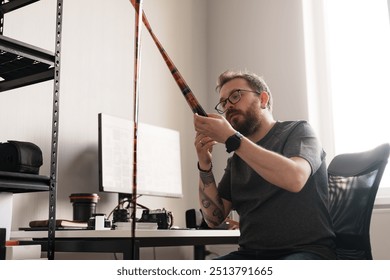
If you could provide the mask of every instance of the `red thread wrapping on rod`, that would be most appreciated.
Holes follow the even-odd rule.
[[[153,40],[160,52],[164,59],[172,75],[186,100],[193,112],[203,116],[207,116],[207,114],[198,101],[187,84],[177,68],[172,61],[154,33],[151,27],[149,22],[146,17],[144,11],[142,11],[142,20],[145,26],[149,32]],[[136,0],[129,0],[134,7],[136,7]]]

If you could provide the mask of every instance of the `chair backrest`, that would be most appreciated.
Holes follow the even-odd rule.
[[[328,167],[328,175],[330,203],[329,208],[336,236],[337,255],[339,259],[372,259],[370,236],[370,225],[372,212],[378,188],[389,157],[390,145],[387,143],[379,146],[372,150],[359,153],[339,154],[330,163]]]

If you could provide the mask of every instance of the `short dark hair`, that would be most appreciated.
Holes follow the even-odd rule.
[[[219,92],[224,84],[234,79],[239,78],[246,80],[251,89],[257,92],[261,92],[266,91],[269,96],[269,100],[267,104],[267,108],[272,111],[272,96],[268,86],[265,82],[264,79],[256,74],[246,71],[236,71],[228,70],[219,75],[217,82],[216,91]]]

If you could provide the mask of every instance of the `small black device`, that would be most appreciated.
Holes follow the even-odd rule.
[[[129,209],[120,209],[118,208],[113,211],[113,223],[120,222],[130,222],[130,214],[128,210]]]
[[[166,210],[163,208],[164,209],[149,210],[151,209],[143,210],[143,211],[142,215],[139,221],[140,222],[157,223],[158,227],[158,229],[168,229],[172,227],[173,223],[173,216],[171,212]]]
[[[238,149],[241,143],[241,139],[243,138],[243,135],[238,132],[237,132],[231,136],[227,139],[225,143],[226,149],[227,152],[229,153],[234,151]]]
[[[210,229],[205,221],[203,217],[203,214],[201,210],[192,209],[188,209],[185,213],[186,219],[186,227],[192,229],[190,228],[199,229]]]

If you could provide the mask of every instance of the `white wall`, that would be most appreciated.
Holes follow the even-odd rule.
[[[214,89],[217,76],[226,69],[247,69],[263,76],[270,86],[274,99],[274,115],[280,120],[309,118],[306,72],[302,0],[212,0],[145,0],[144,10],[155,32],[200,102],[211,111],[218,99]],[[68,196],[75,192],[98,192],[97,157],[97,114],[103,112],[132,119],[133,35],[134,16],[133,9],[127,0],[104,1],[100,0],[69,0],[64,3],[61,87],[58,193],[57,218],[72,218],[72,208]],[[192,114],[150,37],[143,28],[142,47],[140,121],[179,130],[182,138],[182,163],[184,199],[142,198],[138,201],[152,208],[164,207],[174,212],[176,225],[185,226],[184,211],[190,208],[198,208],[196,158],[193,147]],[[20,139],[37,143],[42,148],[45,155],[45,163],[40,173],[48,174],[52,83],[45,83],[0,94],[1,141]],[[6,15],[4,35],[11,36],[48,49],[54,50],[54,19],[55,1],[43,0],[11,16]],[[47,215],[47,194],[15,194],[13,228],[26,226],[31,219],[45,219]],[[191,258],[192,251],[187,248],[168,250],[157,248],[157,258]],[[217,179],[221,176],[227,156],[221,144],[215,150],[214,167]],[[116,202],[116,195],[99,193],[101,200],[98,205],[98,212],[110,213]],[[375,240],[373,253],[390,260],[389,252],[381,252],[381,240]],[[390,216],[381,216],[380,220],[372,223],[380,231]],[[146,248],[143,257],[152,259],[154,252]],[[13,116],[12,125],[3,121]]]
[[[129,1],[125,0],[108,1],[98,0],[64,0],[63,21],[59,145],[57,218],[72,219],[72,206],[69,201],[69,194],[79,192],[98,192],[97,115],[101,112],[131,119],[133,115],[133,57],[134,11]],[[153,209],[165,207],[173,212],[176,225],[185,226],[184,211],[197,206],[197,175],[193,139],[192,113],[147,31],[143,29],[142,47],[139,121],[178,130],[181,134],[183,189],[184,199],[152,198],[139,198],[139,202]],[[206,24],[205,1],[193,0],[182,1],[168,0],[150,0],[145,2],[144,9],[155,32],[171,57],[200,101],[206,103],[201,93],[206,92]],[[16,139],[34,142],[40,146],[44,154],[44,165],[41,169],[41,174],[48,174],[49,166],[51,123],[52,81],[42,84],[3,93],[0,97],[1,141]],[[4,35],[18,39],[53,51],[54,47],[56,0],[43,0],[5,17]],[[36,219],[47,219],[48,206],[46,193],[14,195],[14,210],[13,229],[23,226],[28,226],[28,221]],[[117,196],[113,194],[99,193],[101,199],[98,205],[98,212],[109,213],[117,203]]]
[[[208,99],[212,109],[217,102],[219,96],[214,92],[217,76],[222,72],[228,69],[245,69],[262,75],[270,88],[274,101],[274,117],[279,120],[300,119],[308,119],[306,95],[305,64],[304,55],[303,27],[301,0],[290,1],[276,0],[244,0],[240,1],[230,0],[214,0],[209,2],[208,11],[209,26],[208,41],[209,80],[208,85]],[[226,162],[226,153],[224,147],[220,147],[215,150],[219,158],[214,163],[216,176],[221,176]]]

